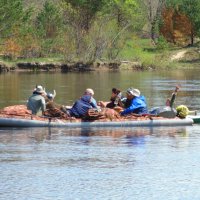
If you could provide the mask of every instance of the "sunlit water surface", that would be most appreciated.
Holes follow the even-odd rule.
[[[142,128],[67,129],[45,128],[8,129],[0,128],[0,199],[13,200],[51,200],[78,199],[82,200],[95,199],[109,199],[119,200],[123,199],[154,200],[164,199],[175,200],[200,200],[200,186],[200,125],[193,126]],[[110,94],[110,89],[114,86],[124,89],[130,86],[138,87],[147,98],[149,107],[164,105],[165,99],[169,97],[176,84],[180,84],[181,88],[176,101],[177,105],[184,104],[189,106],[191,110],[199,109],[200,101],[200,71],[192,72],[175,71],[162,73],[154,72],[142,72],[71,74],[47,74],[43,73],[35,74],[30,73],[10,74],[0,74],[0,103],[1,107],[14,104],[21,104],[25,102],[35,84],[40,83],[50,90],[56,89],[57,93],[56,99],[58,103],[69,104],[79,97],[86,87],[92,87],[95,91],[95,98],[107,100]]]

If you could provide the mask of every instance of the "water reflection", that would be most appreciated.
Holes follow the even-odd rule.
[[[135,161],[133,154],[125,158],[123,157],[124,151],[129,155],[130,148],[133,149],[137,148],[147,151],[151,150],[152,145],[156,145],[160,148],[165,145],[175,148],[186,148],[189,144],[189,135],[187,132],[187,127],[183,127],[173,128],[169,127],[139,128],[127,128],[78,128],[74,129],[58,128],[34,128],[12,129],[0,129],[0,163],[8,163],[13,162],[22,163],[27,161],[31,162],[36,159],[35,156],[37,155],[40,162],[44,162],[49,166],[49,162],[55,166],[59,167],[62,166],[79,166],[83,167],[86,163],[90,163],[95,166],[101,163],[102,167],[113,167],[119,165],[134,163]],[[51,158],[55,159],[53,163],[47,158]],[[109,154],[105,155],[108,149]],[[115,155],[119,153],[119,157]]]
[[[133,195],[137,199],[149,199],[150,194],[157,199],[160,197],[168,199],[175,199],[171,191],[175,191],[176,195],[181,191],[182,196],[189,194],[191,190],[198,191],[200,176],[198,172],[200,155],[200,142],[199,126],[190,126],[188,127],[165,127],[143,128],[94,128],[88,129],[44,128],[4,129],[0,129],[0,169],[1,173],[0,192],[0,199],[39,199],[44,196],[44,199],[65,199],[70,195],[70,199],[78,199],[81,197],[86,197],[90,199],[107,199],[108,196],[115,196],[116,189],[120,200],[125,195],[127,199],[132,199]],[[191,177],[193,177],[193,181],[191,183]],[[28,190],[28,198],[26,195]]]
[[[72,129],[60,128],[26,128],[10,129],[8,128],[0,129],[0,143],[3,144],[16,143],[20,144],[37,143],[47,142],[51,140],[56,140],[60,137],[68,137],[81,138],[82,142],[86,144],[94,137],[106,137],[114,139],[124,139],[123,141],[127,142],[127,144],[141,144],[145,143],[145,138],[149,136],[158,137],[163,137],[178,138],[176,137],[188,138],[189,136],[187,131],[187,127],[183,126],[184,127],[147,127],[143,128],[141,127],[137,127],[129,128],[131,127],[123,128],[76,128]]]
[[[146,137],[144,136],[135,136],[127,135],[126,138],[126,143],[130,145],[131,147],[131,145],[136,146],[144,146],[146,142],[145,139],[146,141]]]

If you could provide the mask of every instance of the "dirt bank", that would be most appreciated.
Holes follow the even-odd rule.
[[[73,63],[69,63],[65,64],[61,63],[56,63],[36,62],[23,62],[17,63],[13,66],[12,67],[2,62],[0,65],[0,72],[19,71],[51,71],[70,72],[96,71],[103,70],[131,70],[144,70],[143,65],[137,62],[124,61],[120,61],[122,62],[103,62],[85,63],[81,62]]]

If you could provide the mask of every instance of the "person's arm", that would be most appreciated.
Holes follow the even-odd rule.
[[[91,98],[91,100],[90,104],[93,108],[97,108],[97,103],[95,99],[93,98]]]
[[[126,109],[122,112],[121,111],[121,115],[126,115],[131,113],[137,108],[133,105],[130,106],[130,107]]]
[[[138,108],[137,103],[137,101],[136,103],[133,99],[132,102],[130,106],[122,112],[121,111],[121,115],[124,115],[132,113],[132,112]]]
[[[176,96],[178,91],[180,87],[178,86],[177,85],[173,93],[172,94],[170,102],[170,107],[172,108],[175,101]]]
[[[43,97],[41,100],[41,107],[42,113],[46,110],[46,106],[45,99]]]
[[[121,99],[119,99],[118,106],[122,107],[123,109],[124,107],[124,105]]]
[[[121,106],[123,108],[125,108],[125,104],[127,100],[127,98],[126,97],[122,97],[119,101],[118,103],[120,107]]]
[[[129,114],[140,108],[146,108],[145,98],[142,96],[138,97],[135,97],[133,100],[132,98],[131,105],[120,114],[123,115]]]
[[[97,103],[97,107],[98,106],[105,108],[106,107],[108,103],[111,103],[109,102],[100,101]]]
[[[53,98],[55,98],[56,94],[56,90],[54,90]]]

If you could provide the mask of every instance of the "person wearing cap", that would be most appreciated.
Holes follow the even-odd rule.
[[[56,95],[56,91],[54,89],[54,93],[52,93],[48,92],[46,96],[46,109],[53,109],[58,108],[59,110],[62,106],[55,103],[54,100],[54,99]]]
[[[46,109],[44,113],[45,116],[50,117],[57,117],[67,119],[68,117],[68,115],[66,113],[67,110],[66,110],[65,106],[57,104],[58,103],[55,103],[54,99],[56,95],[56,91],[54,89],[54,93],[47,93],[46,98]]]
[[[54,99],[56,95],[56,91],[54,89],[54,93],[49,93],[51,92],[47,93],[46,98],[46,109],[48,110],[52,110],[56,109],[60,110],[64,112],[66,112],[66,110],[65,106],[55,103]]]
[[[53,93],[49,92],[47,92],[45,97],[46,103],[46,107],[47,105],[47,104],[53,102],[54,104],[54,99],[56,95],[56,92],[55,89]]]
[[[46,94],[42,86],[38,85],[40,86],[38,86],[34,89],[33,94],[29,97],[27,105],[27,109],[32,111],[32,114],[40,116],[43,114],[46,108],[45,100],[44,95]]]
[[[91,97],[91,101],[95,107],[96,108],[98,108],[97,103],[93,96],[94,96],[94,92],[93,89],[89,88],[87,88],[84,93],[84,95],[90,95]]]
[[[145,99],[145,97],[140,95],[140,91],[137,89],[129,88],[126,93],[128,101],[129,99],[130,101],[130,106],[123,111],[121,113],[122,116],[125,115],[132,113],[139,114],[143,114],[148,113],[147,107]]]

